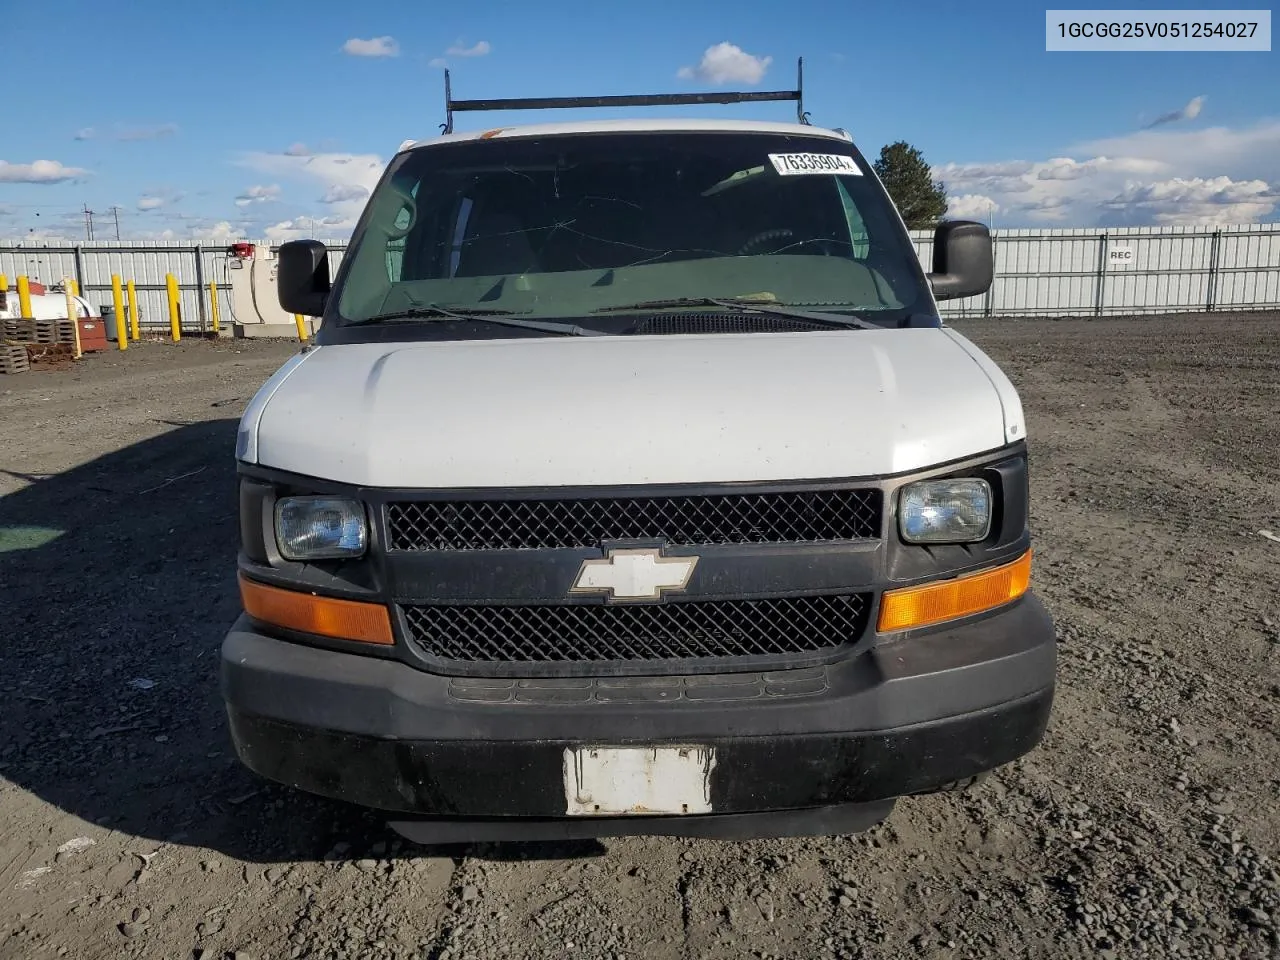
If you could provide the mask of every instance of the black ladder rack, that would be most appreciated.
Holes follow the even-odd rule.
[[[452,96],[450,73],[445,69],[446,122],[440,126],[445,134],[453,133],[454,112],[470,112],[512,110],[717,104],[794,100],[797,104],[797,117],[799,122],[806,125],[810,122],[803,106],[803,58],[799,58],[797,69],[797,85],[795,90],[745,92],[711,92],[684,94],[624,95],[589,97],[564,97],[491,99],[487,100],[454,100]]]

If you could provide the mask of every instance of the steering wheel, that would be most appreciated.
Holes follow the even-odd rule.
[[[794,232],[790,229],[782,228],[762,231],[749,238],[737,251],[735,255],[742,256],[748,255],[753,248],[767,241],[775,239],[781,239],[794,236]]]

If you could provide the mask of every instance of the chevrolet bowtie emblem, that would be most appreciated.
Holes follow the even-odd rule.
[[[617,549],[608,551],[606,558],[584,561],[570,590],[570,594],[605,594],[614,600],[630,600],[659,599],[665,590],[681,590],[686,587],[698,561],[698,557],[663,557],[659,549]]]

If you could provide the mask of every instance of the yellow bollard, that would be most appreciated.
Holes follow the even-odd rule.
[[[20,313],[19,314],[22,319],[33,319],[32,309],[31,305],[29,281],[26,276],[18,276],[17,281]]]
[[[111,279],[114,314],[114,318],[118,348],[123,351],[127,349],[128,340],[120,275],[113,274]]]
[[[126,283],[126,288],[131,339],[135,341],[140,339],[138,309],[136,291],[134,281],[131,280]]]
[[[66,282],[69,290],[72,295],[78,297],[80,296],[80,291],[78,286],[78,282],[74,279],[69,278]]]
[[[177,280],[170,272],[166,277],[166,283],[172,340],[176,343],[181,340],[180,311],[180,295]]]
[[[64,285],[68,315],[68,319],[72,325],[74,349],[74,357],[79,360],[82,356],[82,348],[80,336],[79,313],[79,305],[73,292],[74,280],[67,279]]]
[[[220,323],[217,282],[210,282],[209,285],[211,309],[212,330],[215,336],[219,335],[220,331]]]
[[[4,274],[0,272],[0,294],[7,293],[9,288],[8,283],[8,277]]]
[[[308,338],[304,317],[300,314],[295,314],[294,316],[300,341],[306,342]]]

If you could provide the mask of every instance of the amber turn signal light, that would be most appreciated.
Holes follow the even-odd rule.
[[[926,626],[986,611],[1013,601],[1025,594],[1029,588],[1032,552],[1028,551],[1012,563],[945,581],[885,592],[882,597],[877,628],[882,633]]]
[[[379,604],[326,597],[265,585],[248,579],[241,573],[239,583],[243,606],[250,617],[261,622],[296,631],[334,638],[383,645],[392,645],[394,640],[387,608]]]

